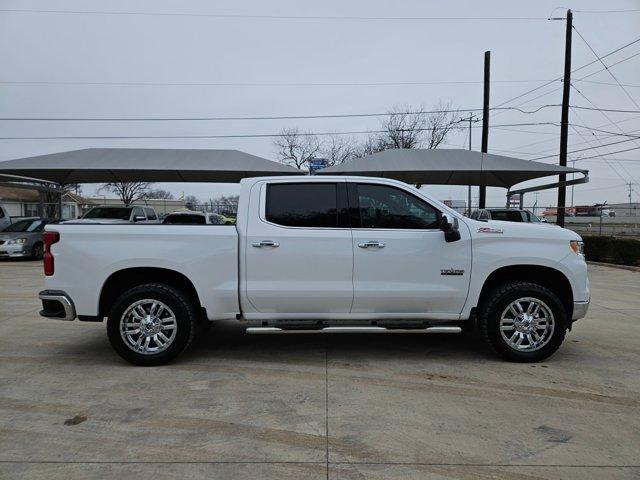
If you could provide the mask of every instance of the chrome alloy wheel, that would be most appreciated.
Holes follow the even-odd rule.
[[[500,331],[503,339],[508,346],[517,351],[530,352],[538,350],[544,347],[552,337],[555,326],[554,316],[550,308],[542,301],[536,298],[524,297],[511,302],[503,312],[500,318]]]
[[[120,333],[123,340],[130,349],[137,353],[145,355],[157,354],[167,349],[174,341],[177,331],[177,323],[174,313],[167,305],[160,301],[152,299],[142,299],[130,305],[123,314],[120,320]]]

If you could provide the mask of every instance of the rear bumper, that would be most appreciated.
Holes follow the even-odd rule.
[[[42,302],[43,308],[39,313],[43,317],[61,320],[65,320],[69,321],[74,320],[76,316],[75,307],[72,300],[65,292],[56,290],[44,290],[39,293],[39,297]]]
[[[580,319],[585,317],[589,308],[590,300],[583,302],[574,302],[572,320],[573,321]]]

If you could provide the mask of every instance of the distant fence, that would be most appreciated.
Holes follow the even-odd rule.
[[[238,204],[233,202],[228,203],[206,202],[205,203],[189,204],[184,205],[191,210],[219,214],[227,217],[231,217],[235,218],[237,215]]]
[[[565,227],[581,235],[599,235],[621,237],[631,237],[640,238],[640,209],[635,203],[630,206],[611,206],[575,207],[566,207]],[[544,221],[551,223],[557,223],[557,208],[553,206],[543,207],[538,206],[525,208]],[[488,208],[505,209],[504,205]]]

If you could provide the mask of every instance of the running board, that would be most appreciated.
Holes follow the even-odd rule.
[[[274,327],[248,327],[245,333],[252,334],[300,334],[323,333],[461,333],[461,327],[453,326],[435,326],[423,328],[409,329],[401,329],[378,327],[326,327],[319,329],[285,329]]]

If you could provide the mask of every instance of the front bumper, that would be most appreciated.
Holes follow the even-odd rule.
[[[43,308],[39,313],[43,317],[61,320],[65,320],[69,321],[74,320],[76,316],[75,307],[72,300],[65,292],[56,290],[44,290],[39,293],[39,297],[42,302]]]
[[[590,300],[583,302],[574,302],[573,309],[572,321],[574,321],[585,317],[587,313],[590,304]]]
[[[0,258],[11,258],[26,257],[30,256],[30,252],[28,248],[22,244],[12,245],[2,244],[0,247]]]

